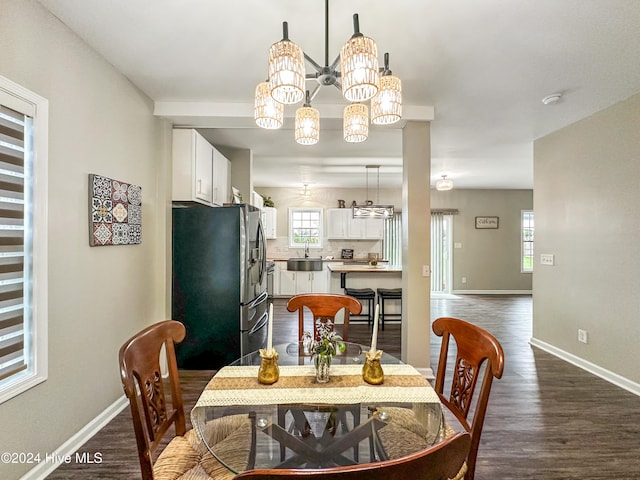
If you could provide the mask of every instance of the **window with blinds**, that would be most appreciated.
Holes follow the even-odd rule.
[[[47,379],[47,332],[47,204],[48,100],[0,75],[0,403],[10,399]]]
[[[25,217],[28,213],[25,208],[25,167],[25,150],[30,147],[31,120],[18,112],[0,104],[0,381],[27,368],[27,355],[28,343],[25,339],[25,320],[28,316],[27,302],[25,298],[25,286],[30,282],[29,242],[25,242]]]

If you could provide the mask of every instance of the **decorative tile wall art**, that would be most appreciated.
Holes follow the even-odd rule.
[[[142,211],[141,186],[115,180],[95,174],[89,174],[89,193],[90,205],[89,210],[90,246],[125,245],[140,244],[142,240],[141,234],[142,226]]]

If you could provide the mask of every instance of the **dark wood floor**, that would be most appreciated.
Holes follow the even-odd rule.
[[[506,358],[504,377],[494,383],[478,458],[476,480],[536,479],[555,480],[640,479],[640,398],[539,350],[530,347],[528,341],[531,335],[531,298],[527,296],[488,296],[468,295],[455,299],[432,299],[431,321],[440,316],[455,316],[466,319],[491,331],[503,345]],[[52,479],[135,479],[140,477],[130,415],[128,408],[79,450],[87,453],[102,452],[102,465],[63,465],[47,478]],[[296,339],[296,317],[285,310],[283,301],[276,301],[274,311],[274,342],[288,341]],[[183,371],[181,377],[187,408],[191,408],[212,372]],[[378,344],[385,352],[400,355],[400,325],[389,324],[380,333]],[[349,340],[368,345],[371,332],[365,324],[351,324]],[[437,366],[439,339],[431,335],[432,366]]]

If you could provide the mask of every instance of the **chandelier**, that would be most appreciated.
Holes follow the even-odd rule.
[[[380,165],[366,165],[366,199],[364,205],[354,205],[352,209],[352,214],[353,218],[391,218],[394,214],[394,205],[379,205],[379,173]],[[369,169],[376,169],[377,173],[376,205],[369,199]]]
[[[302,145],[313,145],[319,141],[320,127],[320,112],[310,104],[322,86],[333,86],[342,91],[343,97],[351,103],[345,107],[343,114],[343,135],[345,141],[353,143],[365,141],[368,137],[369,124],[388,125],[401,120],[402,104],[401,80],[393,75],[389,67],[389,54],[385,52],[383,68],[378,65],[377,47],[373,39],[365,36],[360,32],[358,14],[353,15],[354,34],[342,47],[338,56],[329,64],[328,46],[329,42],[329,0],[325,0],[325,50],[324,67],[316,62],[288,37],[288,23],[283,21],[283,39],[271,46],[268,55],[268,80],[257,85],[255,92],[254,118],[259,128],[276,129],[283,125],[284,105],[296,104],[304,100],[303,106],[297,109],[295,117],[295,140]],[[314,68],[314,73],[306,73],[305,60]],[[306,84],[307,80],[313,80],[317,83],[308,91]],[[365,102],[370,101],[370,108]]]

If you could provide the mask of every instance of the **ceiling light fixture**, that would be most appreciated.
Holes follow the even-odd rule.
[[[348,142],[362,142],[368,138],[369,108],[361,103],[371,99],[371,124],[388,125],[401,119],[402,95],[400,78],[393,76],[389,66],[389,53],[384,55],[384,67],[380,68],[377,57],[377,47],[373,39],[365,36],[360,32],[358,14],[353,14],[354,34],[342,47],[338,56],[329,65],[329,0],[325,0],[325,59],[323,67],[310,57],[297,45],[288,38],[288,23],[283,21],[283,39],[271,46],[268,57],[268,91],[273,101],[282,104],[296,104],[306,98],[304,106],[296,112],[296,141],[305,145],[315,144],[319,135],[319,119],[314,142],[298,135],[298,112],[305,108],[311,108],[310,104],[321,87],[332,85],[341,90],[345,99],[355,103],[345,108],[343,119],[344,138]],[[266,108],[265,89],[263,82],[256,89],[254,116],[257,125],[263,128],[279,128],[283,123],[277,121],[274,111]],[[305,87],[305,80],[315,80],[316,84],[309,94]],[[306,73],[305,60],[313,67],[315,73]]]
[[[452,189],[453,188],[453,184],[452,180],[448,179],[447,180],[447,175],[442,175],[442,178],[437,180],[435,184],[436,188],[436,190],[441,191],[447,191]]]
[[[300,194],[303,198],[307,199],[311,197],[311,192],[309,188],[307,183],[305,183],[304,185],[303,183],[303,188],[300,192]]]
[[[352,212],[353,218],[391,218],[394,214],[394,205],[378,205],[379,199],[379,173],[380,165],[369,165],[364,168],[366,168],[366,199],[364,205],[353,205]],[[369,196],[368,192],[369,188],[369,169],[377,169],[377,179],[376,204],[373,204],[373,201],[369,200]]]
[[[544,97],[541,102],[545,105],[552,105],[560,102],[562,98],[562,93],[555,93]]]

